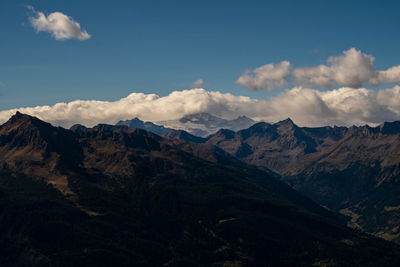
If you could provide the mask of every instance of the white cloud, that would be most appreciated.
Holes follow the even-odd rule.
[[[253,75],[248,71],[239,77],[235,82],[247,87],[251,91],[256,91],[260,90],[271,91],[280,87],[288,85],[290,80],[296,85],[311,87],[331,88],[338,86],[356,88],[361,88],[366,84],[375,86],[387,83],[396,83],[400,82],[400,65],[392,67],[386,70],[376,70],[374,64],[375,58],[371,55],[366,54],[354,48],[350,48],[349,50],[343,51],[342,55],[329,57],[326,65],[322,64],[317,66],[290,69],[290,62],[285,61],[278,65],[268,64],[255,69]],[[280,65],[284,62],[286,65]]]
[[[74,38],[80,40],[87,40],[92,36],[85,30],[81,30],[81,27],[79,23],[75,21],[71,17],[60,12],[56,12],[50,13],[47,17],[43,12],[35,11],[33,7],[29,6],[27,7],[32,11],[34,16],[29,17],[30,22],[33,27],[37,32],[44,31],[48,32],[52,35],[54,39],[59,40],[65,40]]]
[[[235,82],[236,83],[246,87],[251,91],[259,91],[257,90],[272,91],[288,84],[288,79],[290,75],[290,69],[291,65],[289,61],[283,61],[277,64],[268,64],[261,66],[257,68],[252,71],[248,70],[239,77]]]
[[[328,65],[320,65],[316,67],[294,69],[293,74],[296,80],[306,84],[309,84],[324,87],[332,87],[337,84],[341,86],[356,88],[360,88],[377,74],[376,73],[373,63],[375,59],[374,57],[363,53],[353,48],[343,52],[343,55],[339,56],[333,56],[328,59]]]
[[[331,72],[330,68],[324,65],[318,65],[320,66],[305,68],[300,68],[293,70],[293,74],[297,82],[299,82],[304,85],[310,86],[314,86],[317,85],[321,87],[327,88],[331,88],[334,84],[331,78]]]
[[[201,112],[208,112],[215,115],[231,119],[241,115],[245,115],[256,120],[264,120],[268,122],[275,122],[290,117],[298,124],[304,126],[343,125],[360,125],[367,124],[374,125],[386,121],[400,120],[400,85],[389,89],[371,90],[363,88],[357,89],[346,87],[322,92],[314,89],[295,87],[267,100],[259,100],[246,97],[207,91],[203,89],[194,89],[174,92],[163,97],[153,94],[133,93],[126,97],[114,102],[104,101],[90,101],[78,100],[67,103],[58,103],[52,106],[40,106],[0,111],[0,122],[5,122],[17,111],[35,116],[58,126],[69,127],[76,123],[91,126],[101,123],[114,124],[118,121],[138,117],[143,120],[156,122],[157,121],[177,119],[185,115]]]
[[[67,103],[58,103],[52,106],[40,106],[0,111],[0,122],[4,122],[17,111],[35,116],[59,126],[69,127],[77,122],[88,126],[92,126],[101,123],[106,123],[113,124],[122,119],[130,119],[138,117],[144,120],[151,121],[178,119],[185,115],[200,112],[209,112],[219,116],[232,118],[237,114],[258,114],[264,106],[262,101],[251,99],[248,97],[240,97],[229,94],[223,94],[219,92],[210,92],[203,89],[190,89],[192,90],[177,91],[173,92],[167,96],[163,97],[153,94],[133,93],[126,97],[114,102],[89,100],[78,100]]]
[[[346,87],[322,92],[317,90],[298,87],[287,91],[269,100],[268,103],[270,108],[269,113],[265,119],[273,121],[278,117],[291,117],[297,124],[308,126],[337,125],[361,125],[366,124],[375,125],[385,121],[400,120],[400,105],[392,107],[382,99],[389,97],[400,91],[400,87],[397,86],[386,90],[370,90],[363,88],[357,89]],[[397,101],[400,101],[400,93],[397,93]]]
[[[196,80],[192,83],[192,88],[200,88],[204,86],[204,80],[200,78]]]
[[[369,83],[373,85],[377,85],[385,83],[396,83],[400,82],[400,65],[398,65],[382,71],[378,71],[376,76],[370,79]]]

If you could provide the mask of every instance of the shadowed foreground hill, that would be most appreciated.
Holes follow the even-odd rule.
[[[99,125],[90,129],[77,125],[71,130],[54,127],[35,118],[18,113],[0,128],[0,266],[26,265],[51,266],[189,266],[240,266],[253,265],[278,266],[398,266],[400,262],[400,252],[397,245],[355,232],[343,226],[327,211],[264,172],[240,162],[214,146],[190,144],[174,139],[167,139],[142,130],[106,125]]]

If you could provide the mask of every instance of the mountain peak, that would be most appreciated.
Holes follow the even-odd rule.
[[[120,126],[126,126],[132,128],[136,128],[141,129],[155,133],[159,135],[163,135],[168,133],[171,129],[163,127],[163,126],[155,124],[149,121],[145,122],[141,120],[137,117],[135,117],[135,118],[131,120],[120,121],[115,125]]]
[[[244,115],[240,116],[239,115],[236,119],[232,120],[233,122],[240,123],[248,123],[249,125],[250,127],[250,125],[255,123],[255,121],[248,117]]]
[[[287,119],[277,122],[276,124],[281,125],[293,125],[293,126],[295,125],[293,121],[288,117]]]
[[[272,125],[266,122],[258,122],[249,127],[249,128],[238,131],[239,135],[246,139],[247,138],[253,135],[260,136],[262,136],[266,134],[269,130],[271,126]]]
[[[299,127],[289,118],[286,119],[281,121],[280,121],[274,124],[275,128],[276,127],[282,131],[292,131],[297,129]]]
[[[72,126],[71,125],[70,130],[74,132],[79,133],[85,130],[86,128],[87,130],[87,127],[83,125],[79,124],[76,124]]]
[[[8,121],[1,126],[1,127],[3,131],[7,131],[17,129],[25,130],[34,128],[39,129],[47,128],[52,127],[49,123],[43,121],[37,118],[17,111]]]
[[[40,173],[52,173],[58,167],[77,163],[80,159],[79,153],[81,148],[77,143],[75,139],[75,135],[70,131],[60,127],[56,127],[35,117],[18,112],[0,127],[0,148],[3,150],[9,150],[6,160],[9,168],[28,173],[33,173],[40,169]],[[65,187],[66,182],[63,180],[60,191],[69,189]],[[19,165],[20,160],[25,160],[25,165]],[[57,160],[62,159],[62,162]]]
[[[23,120],[32,120],[36,119],[36,118],[26,114],[22,113],[18,111],[9,119],[9,122],[13,122],[13,123]]]
[[[130,124],[135,125],[140,124],[144,124],[144,121],[141,120],[137,117],[134,118],[130,120],[121,120],[115,125],[124,125],[128,126],[133,127],[129,125],[132,125]]]

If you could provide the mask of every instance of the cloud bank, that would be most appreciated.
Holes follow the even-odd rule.
[[[90,38],[92,36],[85,30],[81,30],[80,24],[72,19],[71,17],[60,12],[55,12],[51,13],[47,16],[42,12],[36,11],[32,6],[27,7],[33,12],[33,16],[29,17],[29,20],[34,29],[38,32],[45,31],[50,33],[54,39],[58,40],[77,39],[82,41]]]
[[[195,89],[173,92],[167,96],[161,97],[154,94],[133,93],[128,96],[117,101],[78,100],[67,103],[58,103],[52,106],[40,106],[0,111],[0,123],[5,122],[17,111],[38,117],[55,125],[68,128],[74,124],[79,123],[90,127],[100,123],[114,124],[118,121],[138,117],[143,120],[156,122],[163,120],[178,119],[185,115],[201,112],[206,112],[222,117],[231,119],[241,115],[245,115],[256,120],[263,120],[269,122],[275,122],[290,117],[298,124],[302,126],[347,125],[360,125],[367,124],[374,125],[387,121],[400,120],[400,85],[392,88],[379,90],[370,90],[363,88],[357,89],[345,87],[324,92],[313,89],[298,87],[288,90],[268,100],[258,100],[247,97],[208,91],[201,89]]]
[[[297,68],[292,69],[290,61],[283,61],[278,64],[268,64],[257,68],[252,71],[247,71],[236,80],[236,83],[248,88],[251,91],[272,91],[290,84],[301,86],[312,87],[332,88],[336,86],[355,88],[361,88],[366,85],[376,86],[383,84],[400,82],[400,65],[384,70],[376,70],[374,64],[375,58],[371,55],[366,54],[354,48],[342,52],[342,55],[329,57],[326,64],[311,67]]]

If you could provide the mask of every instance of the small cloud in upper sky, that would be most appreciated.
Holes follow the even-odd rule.
[[[394,66],[384,70],[376,70],[374,64],[375,58],[371,55],[365,54],[355,48],[351,48],[343,52],[341,55],[328,57],[327,64],[322,64],[315,66],[290,69],[291,65],[289,61],[283,61],[277,64],[267,64],[254,69],[253,71],[247,71],[236,80],[236,83],[246,87],[251,91],[267,91],[269,92],[290,84],[305,86],[327,88],[332,88],[336,86],[341,86],[353,88],[360,88],[366,85],[376,86],[381,84],[394,83],[400,82],[400,65]]]
[[[46,16],[43,12],[36,11],[32,6],[28,6],[28,9],[32,11],[33,15],[29,17],[29,20],[34,29],[38,32],[45,31],[50,33],[54,39],[58,40],[77,39],[82,41],[91,38],[91,35],[87,31],[82,29],[79,23],[73,20],[73,18],[67,15],[60,12],[53,12]]]
[[[204,80],[200,78],[196,80],[192,83],[192,87],[195,88],[200,88],[204,86]]]

